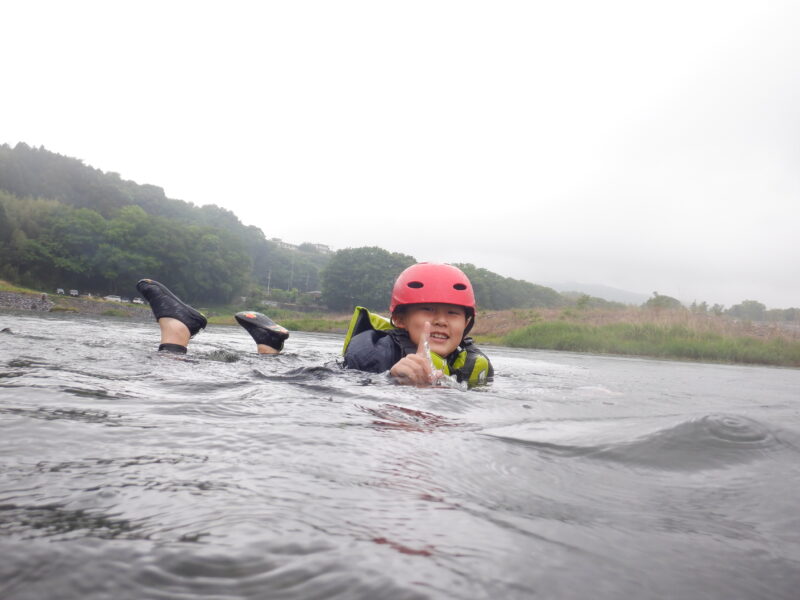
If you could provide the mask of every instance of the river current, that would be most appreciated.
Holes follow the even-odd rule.
[[[193,340],[187,357],[159,354],[156,323],[0,311],[0,367],[0,599],[276,598],[280,599],[589,598],[797,599],[800,595],[800,370],[660,361],[487,347],[497,373],[493,385],[477,390],[407,388],[392,384],[385,376],[342,370],[335,363],[343,336],[293,333],[282,356],[260,358],[244,329],[212,325]]]

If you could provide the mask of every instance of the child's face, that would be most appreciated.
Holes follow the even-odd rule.
[[[393,316],[393,321],[397,327],[406,329],[412,342],[418,345],[422,336],[425,322],[431,322],[429,345],[431,350],[444,358],[456,349],[461,342],[468,322],[465,308],[457,305],[434,303],[413,305]]]

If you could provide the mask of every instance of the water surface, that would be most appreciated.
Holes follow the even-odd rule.
[[[487,348],[497,372],[495,384],[478,391],[401,388],[380,375],[341,370],[334,364],[343,336],[293,333],[282,356],[258,357],[244,329],[212,326],[195,339],[186,358],[156,353],[156,324],[134,324],[122,320],[0,312],[0,353],[0,598],[586,598],[797,598],[800,577],[800,370],[686,363],[496,348]]]

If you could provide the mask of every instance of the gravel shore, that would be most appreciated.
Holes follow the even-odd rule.
[[[34,294],[0,291],[0,309],[26,310],[48,312],[71,312],[90,315],[111,316],[121,316],[144,321],[153,319],[152,314],[147,305],[137,305],[91,298],[77,298],[62,296],[55,296],[44,293]]]

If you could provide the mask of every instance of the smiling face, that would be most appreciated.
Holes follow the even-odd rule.
[[[418,346],[424,327],[425,321],[430,322],[431,326],[429,342],[430,350],[444,358],[454,351],[462,341],[468,320],[465,308],[457,305],[433,303],[410,305],[402,308],[394,313],[392,320],[397,327],[408,330],[410,340]]]

